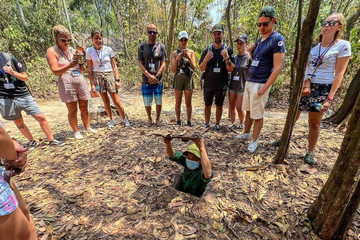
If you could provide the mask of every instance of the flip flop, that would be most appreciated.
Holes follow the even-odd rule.
[[[151,127],[154,123],[152,122],[148,122],[147,125],[147,127]]]

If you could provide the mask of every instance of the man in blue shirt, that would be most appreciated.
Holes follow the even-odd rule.
[[[264,112],[271,86],[276,80],[282,69],[285,53],[285,42],[283,36],[273,30],[276,23],[275,10],[272,6],[266,6],[260,12],[257,24],[259,31],[262,36],[256,43],[249,46],[249,50],[252,51],[252,56],[253,60],[249,70],[249,76],[245,85],[245,89],[242,109],[246,112],[245,126],[244,133],[235,137],[246,140],[252,140],[248,147],[249,152],[253,153],[258,148],[258,137],[260,134],[263,124],[263,118]],[[250,130],[253,123],[254,124],[252,137],[250,134]]]

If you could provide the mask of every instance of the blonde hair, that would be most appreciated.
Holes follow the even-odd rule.
[[[343,14],[341,13],[333,13],[328,16],[328,17],[331,16],[335,16],[337,21],[339,21],[339,24],[344,26],[345,24],[345,18]],[[333,41],[334,39],[335,43],[341,36],[343,28],[343,27],[341,28],[335,33]],[[320,34],[317,40],[319,41],[317,42],[321,42],[322,40],[322,35]]]
[[[54,25],[53,31],[53,35],[56,42],[57,40],[57,39],[60,35],[65,34],[70,35],[70,33],[65,26],[61,25],[56,25],[55,27]]]

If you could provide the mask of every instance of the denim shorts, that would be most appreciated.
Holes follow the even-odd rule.
[[[142,90],[143,100],[145,106],[151,106],[153,101],[153,98],[155,98],[155,101],[156,105],[162,105],[162,93],[163,87],[161,83],[159,84],[143,84],[141,90]]]
[[[36,102],[32,96],[28,95],[29,96],[21,97],[17,97],[14,99],[10,99],[0,98],[0,112],[3,118],[10,121],[20,119],[22,116],[21,111],[25,111],[26,114],[32,116],[37,115],[42,113]]]
[[[0,216],[4,216],[9,214],[16,210],[18,206],[18,202],[15,195],[8,182],[6,182],[3,176],[4,172],[5,174],[5,169],[2,167],[0,167]]]

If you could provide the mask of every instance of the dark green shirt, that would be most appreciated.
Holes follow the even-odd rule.
[[[176,189],[191,194],[198,197],[201,197],[205,190],[207,185],[211,180],[213,176],[213,172],[209,179],[205,179],[201,165],[198,169],[190,170],[186,165],[186,156],[176,151],[173,157],[169,159],[173,161],[184,166],[184,170],[181,177],[181,181],[179,187]]]

